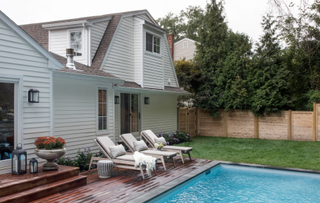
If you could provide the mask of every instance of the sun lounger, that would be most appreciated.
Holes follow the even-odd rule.
[[[145,165],[140,164],[139,167],[134,167],[135,163],[135,161],[132,155],[133,154],[128,154],[117,157],[116,158],[112,157],[111,152],[109,149],[110,146],[115,146],[115,145],[108,136],[103,136],[105,137],[99,137],[96,139],[94,139],[94,141],[103,153],[105,157],[92,157],[90,163],[89,168],[89,172],[91,168],[91,165],[100,160],[105,160],[107,159],[113,161],[114,165],[114,167],[118,168],[131,169],[136,170],[140,170],[142,175],[143,179],[145,179],[143,170],[145,169]],[[154,170],[155,176],[156,174],[156,170]]]
[[[158,150],[149,149],[147,150],[139,151],[142,153],[146,155],[150,155],[157,158],[161,159],[161,161],[163,165],[166,171],[165,158],[170,159],[172,159],[174,167],[175,167],[174,155],[175,157],[177,153],[177,152],[162,151]],[[135,137],[130,133],[126,134],[124,134],[120,135],[120,137],[128,147],[131,152],[135,152],[134,142],[137,141]]]
[[[174,151],[179,153],[183,163],[184,163],[183,157],[182,154],[188,154],[189,156],[190,161],[192,160],[191,158],[190,151],[194,150],[193,149],[192,147],[172,146],[165,146],[164,145],[163,150],[168,151]],[[146,130],[141,132],[142,137],[153,147],[155,147],[155,138],[159,138],[150,130]]]

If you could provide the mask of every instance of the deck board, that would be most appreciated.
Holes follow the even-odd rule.
[[[176,168],[173,168],[173,164],[167,162],[167,171],[165,171],[161,165],[157,164],[157,176],[152,175],[151,177],[146,176],[146,180],[143,180],[140,172],[132,170],[119,170],[118,175],[115,169],[112,177],[107,179],[100,179],[96,173],[88,174],[88,185],[62,192],[34,201],[34,203],[73,202],[91,202],[95,203],[106,202],[127,202],[149,191],[183,175],[197,168],[197,166],[202,166],[211,162],[211,160],[193,159],[190,163],[189,159],[185,159],[185,165],[178,159],[176,159]]]

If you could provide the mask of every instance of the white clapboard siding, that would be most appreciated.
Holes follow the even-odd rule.
[[[50,51],[57,54],[62,56],[66,56],[66,50],[69,46],[68,37],[68,33],[69,35],[68,29],[61,29],[57,30],[50,30],[49,45],[49,51]],[[83,33],[83,56],[79,57],[74,57],[74,60],[78,62],[83,64],[87,64],[87,30],[85,29],[81,29]]]
[[[177,128],[177,109],[176,104],[177,96],[169,94],[142,94],[142,98],[146,97],[150,97],[150,105],[142,105],[142,130],[150,129],[155,133],[170,132],[170,133],[174,132]]]
[[[136,15],[136,17],[140,18],[149,22],[155,25],[157,25],[145,14],[138,14],[140,15]]]
[[[93,24],[91,32],[91,61],[95,55],[95,54],[100,43],[107,27],[109,22],[110,21],[101,21],[103,22],[98,22]]]
[[[168,44],[166,40],[163,40],[163,46],[164,66],[164,86],[168,86],[177,87],[177,83],[174,70],[174,66],[173,66],[171,61],[172,57],[169,49],[168,48]],[[169,80],[170,78],[170,82],[169,84]]]
[[[98,149],[93,141],[93,139],[97,137],[96,132],[96,121],[97,105],[96,107],[97,99],[97,88],[101,83],[95,81],[66,78],[55,76],[54,79],[54,133],[56,137],[61,137],[65,139],[67,144],[67,152],[66,156],[74,157],[79,149],[90,147],[95,153]],[[109,135],[113,141],[113,131],[114,127],[113,116],[113,92],[111,83],[104,82],[102,85],[108,87],[108,108],[107,113],[109,117],[109,134],[97,135],[102,136]]]
[[[134,82],[135,82],[140,85],[142,85],[142,44],[143,46],[142,39],[142,32],[143,32],[141,23],[139,22],[141,21],[134,20],[133,41],[134,39],[134,52],[133,50],[134,56]]]
[[[50,72],[48,68],[48,63],[47,59],[28,43],[19,35],[9,27],[0,19],[0,77],[7,75],[16,75],[22,77],[23,89],[23,96],[22,107],[23,117],[22,121],[23,125],[23,146],[28,152],[28,158],[36,156],[34,154],[35,145],[33,144],[35,139],[40,136],[50,136]],[[40,92],[40,103],[30,104],[28,101],[27,94],[30,89],[38,89]]]
[[[112,43],[105,62],[103,66],[103,70],[113,75],[125,80],[134,82],[134,43],[133,36],[134,26],[132,17],[126,17],[121,20],[117,31]]]
[[[149,52],[145,50],[146,44],[146,32],[148,32],[148,30],[144,29],[143,36],[144,34],[143,41],[144,52],[143,67],[143,79],[144,87],[151,88],[160,89],[164,89],[163,80],[164,82],[164,75],[163,64],[164,66],[163,59],[163,46],[160,47],[160,54],[154,53]],[[161,38],[161,42],[165,39]]]
[[[174,47],[174,61],[179,60],[180,60],[185,57],[187,61],[188,60],[193,59],[196,51],[196,47],[195,43],[187,39],[182,39],[182,40],[175,44]],[[185,43],[187,43],[187,46],[183,47],[184,42]]]

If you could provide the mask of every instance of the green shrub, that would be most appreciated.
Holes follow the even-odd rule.
[[[92,157],[100,157],[104,154],[100,151],[97,153],[95,153],[91,152],[90,147],[86,147],[88,148],[84,148],[84,150],[79,149],[77,153],[77,156],[73,158],[67,157],[62,157],[58,159],[55,160],[56,163],[60,165],[64,165],[69,166],[78,167],[80,168],[80,172],[84,171],[88,171],[91,158]],[[96,166],[92,164],[92,168],[96,168]]]
[[[159,137],[164,137],[167,142],[168,145],[177,144],[185,142],[190,142],[191,140],[191,136],[188,134],[182,131],[180,131],[176,130],[176,132],[171,134],[169,133],[160,133],[156,136]]]

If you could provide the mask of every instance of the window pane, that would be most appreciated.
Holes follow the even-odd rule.
[[[102,117],[102,130],[106,130],[107,129],[106,126],[106,119],[107,121],[106,117]]]
[[[152,52],[152,38],[153,38],[151,34],[147,33],[146,34],[146,51],[148,51]]]
[[[103,90],[99,89],[98,92],[98,125],[98,129],[101,130],[106,130],[107,128],[107,90]]]
[[[82,32],[80,31],[78,32],[71,32],[70,35],[70,47],[74,49],[74,56],[82,56]]]
[[[99,128],[97,129],[102,130],[102,117],[99,117],[98,121],[99,119]]]
[[[132,94],[131,97],[131,132],[138,132],[138,127],[139,125],[138,120],[139,116],[138,107],[138,94]]]
[[[11,159],[12,157],[12,152],[14,148],[14,84],[10,83],[0,83],[0,160]]]
[[[159,53],[160,53],[160,38],[156,37],[154,37],[154,52]]]
[[[106,102],[106,90],[102,90],[102,102]]]

